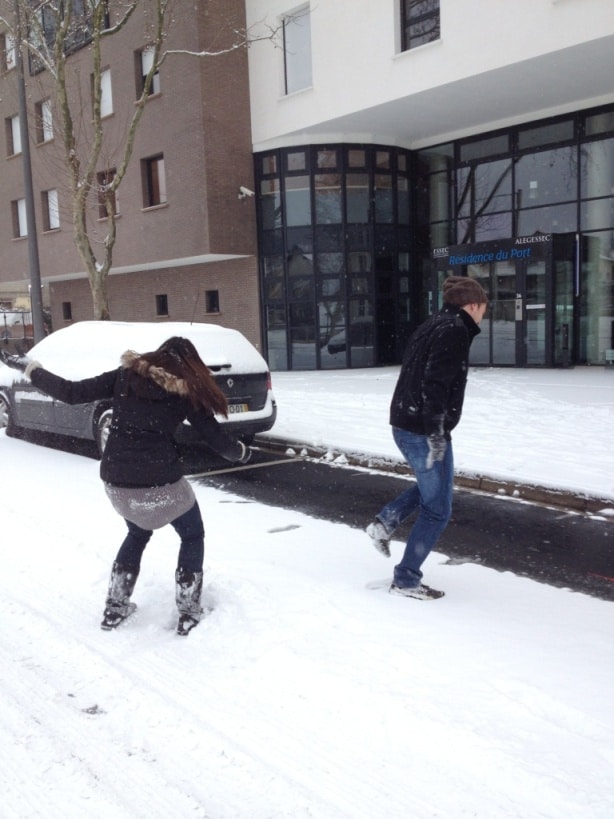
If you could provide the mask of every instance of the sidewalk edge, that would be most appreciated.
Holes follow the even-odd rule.
[[[585,514],[597,514],[611,511],[614,515],[614,499],[571,492],[563,489],[523,483],[515,481],[499,479],[486,475],[478,475],[455,473],[455,487],[467,490],[532,502]],[[290,448],[298,452],[302,452],[313,458],[333,458],[343,456],[348,464],[392,474],[404,475],[411,474],[407,466],[399,462],[390,461],[383,457],[369,456],[358,453],[349,453],[327,447],[318,447],[292,440],[270,437],[265,434],[257,434],[255,444],[260,443],[273,450],[283,452]]]

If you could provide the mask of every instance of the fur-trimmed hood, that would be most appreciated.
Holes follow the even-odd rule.
[[[187,382],[183,379],[172,374],[160,367],[153,366],[133,350],[127,350],[121,357],[121,364],[124,369],[129,370],[144,378],[148,379],[168,393],[175,394],[184,397],[189,396],[189,388]]]

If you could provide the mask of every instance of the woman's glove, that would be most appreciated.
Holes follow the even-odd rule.
[[[0,357],[3,363],[9,367],[17,370],[24,373],[28,366],[31,362],[31,360],[28,356],[22,355],[10,355],[3,350],[0,350]]]

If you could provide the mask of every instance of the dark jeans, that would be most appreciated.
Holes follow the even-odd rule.
[[[204,528],[201,514],[197,501],[190,509],[171,523],[181,539],[177,568],[186,570],[190,572],[202,572],[204,556]],[[151,530],[144,530],[134,523],[126,520],[128,533],[116,556],[116,562],[128,567],[139,568],[143,552],[153,533]]]
[[[434,463],[429,469],[427,462],[429,450],[426,436],[416,434],[393,427],[393,436],[396,444],[415,474],[416,483],[384,507],[376,516],[390,535],[417,510],[418,515],[409,533],[403,557],[394,570],[394,580],[397,585],[405,587],[414,587],[420,584],[423,575],[420,568],[447,525],[451,516],[453,484],[453,461],[452,442],[448,441],[444,459]]]

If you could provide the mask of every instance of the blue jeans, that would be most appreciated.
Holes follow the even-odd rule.
[[[443,461],[435,462],[428,470],[426,463],[429,450],[426,436],[413,433],[393,427],[393,439],[415,474],[416,483],[384,507],[377,516],[390,535],[418,509],[418,516],[409,533],[403,557],[394,570],[394,583],[399,586],[414,587],[419,585],[423,575],[420,568],[448,524],[452,509],[453,473],[453,461],[452,442],[448,441]]]
[[[181,539],[177,568],[186,570],[190,572],[202,572],[204,556],[204,528],[201,513],[196,501],[191,509],[171,522],[172,525]],[[144,550],[154,531],[143,529],[131,521],[126,520],[128,533],[116,556],[116,562],[122,565],[139,569]]]

